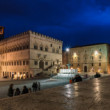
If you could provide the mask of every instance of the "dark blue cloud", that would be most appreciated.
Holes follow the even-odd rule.
[[[109,43],[110,41],[110,37],[109,39],[110,34],[109,29],[110,31],[110,1],[108,0],[9,0],[0,0],[0,25],[5,26],[5,36],[7,37],[11,35],[19,33],[28,30],[32,29],[31,30],[57,38],[64,41],[64,46],[68,46],[83,45],[94,43],[100,43],[104,42],[105,43]]]

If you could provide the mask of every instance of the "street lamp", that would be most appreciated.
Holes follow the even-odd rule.
[[[66,52],[69,52],[71,50],[68,48],[66,48]]]
[[[94,55],[95,54],[96,57],[98,55],[98,51],[95,51]]]

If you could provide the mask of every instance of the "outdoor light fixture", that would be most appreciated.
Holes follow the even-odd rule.
[[[94,55],[95,53],[95,56],[98,55],[98,51],[95,51]]]
[[[69,52],[70,49],[68,48],[66,48],[66,52]]]
[[[75,52],[73,56],[76,57],[77,57],[77,54]]]

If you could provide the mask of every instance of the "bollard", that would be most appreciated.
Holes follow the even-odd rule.
[[[69,81],[70,85],[72,82],[71,78]]]

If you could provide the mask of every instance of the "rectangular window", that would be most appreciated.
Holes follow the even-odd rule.
[[[94,66],[93,62],[92,65],[93,66]]]
[[[17,65],[19,65],[19,61],[17,61]]]
[[[43,47],[40,47],[41,52],[43,49]]]
[[[45,51],[48,51],[48,48],[45,48]]]
[[[34,45],[34,49],[38,49],[36,45]]]
[[[16,65],[16,61],[15,60],[14,65]]]
[[[23,65],[25,65],[25,61],[23,61]]]
[[[20,65],[22,65],[22,62],[20,60]]]
[[[50,44],[50,47],[52,47],[52,44]]]
[[[81,65],[78,64],[77,66],[79,67]]]
[[[99,66],[101,66],[101,63],[99,63]]]
[[[101,56],[99,56],[99,59],[101,59]]]
[[[34,61],[34,65],[37,65],[39,63],[36,61]]]
[[[45,65],[48,65],[48,62],[45,62]]]
[[[26,65],[29,65],[29,61],[26,61]]]

